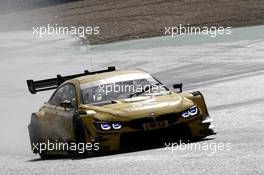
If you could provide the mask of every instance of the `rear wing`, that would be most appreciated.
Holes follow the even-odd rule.
[[[41,80],[36,81],[32,80],[27,80],[27,85],[29,90],[31,94],[35,94],[40,91],[43,91],[55,89],[59,87],[62,83],[68,80],[82,76],[95,74],[114,71],[117,69],[113,66],[109,67],[108,68],[108,69],[96,71],[91,72],[87,70],[84,70],[84,73],[77,74],[65,76],[61,76],[60,74],[55,78],[53,78]]]

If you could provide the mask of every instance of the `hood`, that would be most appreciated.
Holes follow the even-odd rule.
[[[108,115],[107,119],[116,119],[123,120],[140,118],[148,116],[154,112],[157,116],[170,113],[177,113],[182,111],[192,106],[194,102],[176,93],[171,93],[173,94],[158,96],[141,96],[114,101],[114,103],[101,106],[83,105],[84,109],[93,110],[99,115],[96,115],[98,118],[103,120]],[[104,113],[106,115],[100,115],[100,113]]]

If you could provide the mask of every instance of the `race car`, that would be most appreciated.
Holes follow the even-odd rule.
[[[132,144],[137,139],[142,142],[146,141],[150,138],[154,139],[158,139],[168,134],[171,136],[179,136],[183,135],[189,138],[202,138],[214,133],[212,126],[211,121],[203,95],[199,91],[193,92],[182,92],[182,84],[173,84],[175,92],[167,87],[147,72],[143,70],[116,70],[115,67],[108,67],[108,69],[90,72],[85,69],[84,73],[65,76],[58,75],[54,78],[36,81],[32,80],[27,80],[28,89],[33,94],[42,91],[56,89],[47,102],[36,112],[32,113],[31,117],[31,121],[28,127],[32,149],[34,153],[39,153],[40,157],[45,157],[55,154],[61,154],[82,153],[86,152],[93,153],[97,151],[106,152],[118,151],[127,143]]]

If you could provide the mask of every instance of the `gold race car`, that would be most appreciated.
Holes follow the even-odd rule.
[[[136,141],[147,142],[149,138],[154,139],[159,139],[167,134],[171,136],[185,136],[192,138],[202,138],[214,133],[212,127],[210,119],[203,95],[199,92],[182,92],[182,84],[174,84],[173,87],[179,91],[174,92],[168,88],[148,73],[142,70],[116,70],[115,67],[107,67],[109,69],[91,72],[86,70],[84,73],[66,76],[56,75],[58,77],[39,81],[27,80],[27,84],[30,92],[34,94],[41,91],[56,89],[49,100],[42,106],[38,112],[32,113],[31,117],[31,121],[28,127],[32,149],[34,153],[39,153],[42,158],[53,154],[67,153],[106,152],[117,151],[125,145],[134,144]]]

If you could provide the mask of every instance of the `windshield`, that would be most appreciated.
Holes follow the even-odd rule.
[[[108,78],[110,79],[98,80],[98,81],[81,84],[81,88],[83,99],[84,104],[97,103],[110,102],[114,100],[129,98],[132,98],[140,95],[141,96],[152,95],[150,96],[157,95],[164,95],[169,93],[168,89],[162,84],[148,74],[141,74],[135,75],[128,74],[130,75],[124,75]]]

